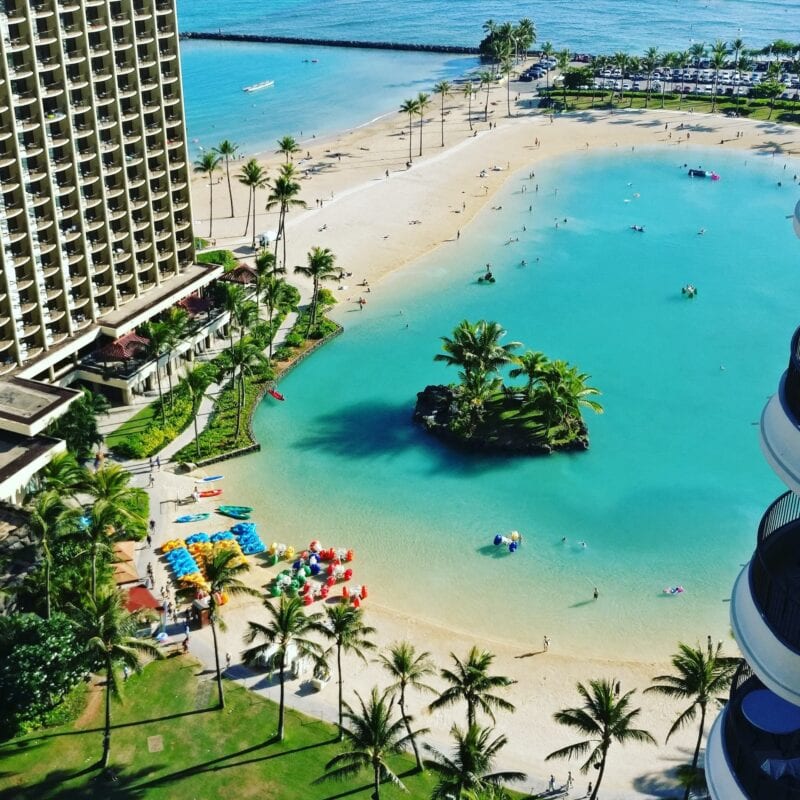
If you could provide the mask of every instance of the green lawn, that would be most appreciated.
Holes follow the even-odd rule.
[[[111,448],[127,440],[130,436],[145,433],[151,425],[156,415],[156,405],[158,401],[154,400],[112,432],[105,437],[105,442],[107,447]]]
[[[125,685],[125,701],[112,707],[111,763],[118,777],[112,784],[98,777],[96,765],[102,749],[103,703],[94,704],[78,723],[52,729],[0,744],[0,798],[19,800],[73,800],[89,798],[200,798],[204,800],[254,798],[274,800],[328,800],[370,797],[369,775],[365,772],[360,779],[312,785],[312,781],[324,773],[323,765],[339,751],[334,727],[289,710],[284,744],[269,741],[276,728],[277,706],[234,684],[226,684],[226,710],[215,711],[216,692],[212,680],[197,680],[202,670],[195,661],[179,656],[149,665],[141,675],[133,675]],[[387,785],[381,789],[381,799],[428,798],[436,779],[430,774],[411,774],[413,758],[402,755],[393,764],[407,785],[408,793]],[[151,737],[161,737],[162,751],[152,752],[154,741]]]

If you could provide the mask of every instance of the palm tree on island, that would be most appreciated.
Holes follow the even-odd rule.
[[[335,255],[329,248],[313,247],[308,254],[306,266],[299,265],[294,268],[294,272],[309,278],[313,281],[313,291],[310,305],[307,335],[312,329],[316,323],[319,300],[320,286],[322,282],[338,279],[340,272],[334,268]]]
[[[386,691],[397,695],[399,709],[414,753],[418,771],[422,770],[422,763],[417,746],[415,737],[411,729],[410,719],[406,710],[406,689],[412,688],[418,691],[434,693],[434,689],[422,681],[426,678],[436,673],[428,651],[417,653],[412,643],[404,641],[390,646],[388,652],[380,655],[379,661],[385,669],[394,682],[388,686]]]
[[[534,23],[530,18],[523,18],[519,20],[516,29],[516,37],[522,59],[526,57],[529,50],[536,40],[536,31]]]
[[[465,731],[453,724],[450,733],[454,743],[452,756],[449,757],[427,743],[424,748],[432,754],[432,759],[425,761],[426,766],[438,774],[439,780],[431,796],[432,800],[446,800],[450,798],[462,798],[465,791],[486,792],[504,783],[524,781],[528,777],[525,773],[517,771],[492,772],[493,764],[499,752],[507,743],[507,738],[504,734],[493,737],[494,729],[471,724]]]
[[[291,651],[295,650],[299,658],[306,655],[317,656],[320,651],[319,645],[307,637],[321,621],[322,615],[318,613],[306,615],[300,598],[290,598],[284,595],[276,606],[266,599],[265,604],[270,618],[267,624],[248,621],[248,632],[245,637],[245,642],[251,645],[255,642],[260,642],[242,652],[243,663],[250,665],[261,662],[265,657],[271,667],[278,666],[280,687],[278,724],[276,738],[279,742],[284,740],[285,712],[285,670],[289,664]]]
[[[296,153],[301,152],[301,149],[294,137],[287,135],[277,141],[278,146],[277,153],[284,154],[285,158],[285,163],[288,163]]]
[[[654,678],[653,685],[644,690],[682,701],[689,701],[689,705],[677,718],[667,734],[666,741],[676,732],[700,716],[699,729],[683,800],[687,800],[697,777],[697,765],[703,737],[706,717],[709,705],[714,707],[723,705],[727,699],[724,695],[729,689],[740,660],[721,655],[722,642],[713,647],[709,642],[708,648],[694,647],[681,643],[676,654],[670,659],[676,674],[661,675]]]
[[[203,153],[201,157],[194,163],[194,172],[201,174],[208,175],[209,183],[209,238],[212,238],[213,226],[213,188],[214,182],[213,177],[215,172],[220,168],[221,158],[215,151],[211,150]]]
[[[413,118],[418,112],[418,102],[416,98],[412,98],[404,101],[399,109],[400,113],[404,113],[408,114],[409,124],[409,158],[408,156],[409,165],[412,161],[412,151],[413,129]]]
[[[463,661],[451,652],[450,656],[454,664],[454,669],[441,668],[440,677],[450,685],[428,706],[429,710],[434,711],[449,707],[461,701],[465,701],[467,706],[467,727],[475,725],[478,711],[485,713],[495,723],[494,710],[500,710],[512,712],[516,710],[513,704],[493,692],[512,685],[517,682],[505,676],[488,674],[495,655],[490,652],[479,650],[477,646],[473,646]]]
[[[337,665],[339,741],[344,739],[343,715],[344,711],[342,653],[354,654],[366,664],[367,660],[364,651],[375,649],[375,645],[368,637],[375,633],[375,628],[365,624],[363,620],[363,609],[342,603],[326,608],[324,620],[317,629],[324,638],[332,641],[330,646],[320,657],[324,662],[335,649]]]
[[[436,354],[433,360],[443,362],[448,365],[461,367],[466,375],[478,374],[487,375],[513,360],[512,351],[520,346],[520,342],[512,342],[502,345],[499,341],[506,333],[497,322],[480,321],[474,324],[464,319],[454,330],[452,337],[441,337],[443,353]]]
[[[589,738],[555,751],[546,756],[546,760],[588,756],[580,769],[584,775],[594,766],[599,770],[590,798],[596,800],[603,779],[610,747],[615,742],[623,745],[632,742],[657,744],[649,732],[631,726],[642,710],[631,707],[631,698],[635,690],[630,691],[621,696],[617,694],[618,681],[600,679],[590,681],[588,688],[581,683],[577,683],[577,690],[584,702],[582,706],[558,711],[552,716],[556,722],[574,729]]]
[[[382,693],[374,686],[366,702],[356,691],[358,706],[355,710],[345,702],[344,722],[345,750],[325,764],[326,773],[313,783],[319,783],[326,780],[345,780],[369,768],[372,772],[373,800],[380,800],[380,785],[389,782],[405,791],[405,786],[388,764],[388,758],[404,751],[410,735],[403,735],[403,720],[394,717],[394,702],[387,692]],[[424,729],[416,731],[415,736],[428,732]]]
[[[256,209],[255,194],[258,189],[264,188],[267,182],[267,176],[265,171],[254,158],[250,158],[241,168],[238,180],[242,184],[248,187],[248,206],[246,227],[243,235],[246,235],[249,227],[251,210],[252,208],[252,222],[253,226],[252,235],[252,245],[255,249],[256,239]]]
[[[423,136],[422,138],[424,115],[430,104],[430,97],[427,93],[419,92],[416,99],[417,107],[417,113],[419,116],[419,157],[421,157],[423,153]]]
[[[444,135],[445,113],[445,99],[451,95],[452,86],[448,81],[444,80],[437,82],[433,88],[433,93],[440,95],[441,101],[441,146],[445,147]]]
[[[123,597],[119,591],[106,588],[95,597],[91,596],[85,597],[80,607],[73,607],[74,625],[80,637],[86,642],[85,647],[94,668],[102,669],[105,673],[105,711],[101,768],[107,771],[109,763],[111,738],[111,697],[120,697],[120,683],[116,666],[121,663],[125,668],[138,672],[142,669],[141,654],[153,659],[163,658],[161,650],[152,643],[135,636],[136,622],[132,614],[125,612]]]
[[[234,209],[229,165],[230,159],[234,158],[238,151],[239,146],[226,139],[218,145],[212,150],[224,160],[225,169],[228,187],[229,191],[230,205],[231,212],[229,217],[234,218]]]
[[[228,597],[245,596],[259,597],[260,593],[243,583],[238,577],[250,569],[249,564],[237,553],[230,549],[223,549],[215,546],[208,557],[204,558],[203,570],[208,594],[208,613],[212,634],[218,694],[218,705],[221,710],[225,707],[225,703],[220,662],[217,629],[225,632],[226,626],[220,614],[221,607]],[[193,600],[196,592],[196,588],[189,588],[179,593],[184,599]]]

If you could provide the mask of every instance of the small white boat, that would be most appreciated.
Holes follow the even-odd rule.
[[[243,87],[243,91],[248,92],[254,92],[266,88],[270,87],[274,85],[274,80],[266,80],[249,86]]]

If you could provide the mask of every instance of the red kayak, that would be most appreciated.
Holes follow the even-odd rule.
[[[210,497],[215,497],[221,495],[223,490],[221,489],[213,489],[209,490],[206,490],[199,492],[199,497],[203,498]]]
[[[277,400],[281,401],[285,401],[285,397],[280,393],[273,389],[269,389],[268,392],[271,396]]]

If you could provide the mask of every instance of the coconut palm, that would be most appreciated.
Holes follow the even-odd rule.
[[[635,691],[628,692],[621,696],[615,694],[615,680],[596,679],[589,682],[588,688],[581,683],[577,683],[577,690],[583,701],[583,706],[556,711],[553,716],[555,721],[584,735],[586,739],[550,753],[545,760],[588,756],[580,769],[585,775],[593,765],[599,769],[590,800],[596,800],[606,767],[609,750],[614,741],[622,745],[632,742],[657,744],[649,732],[633,727],[633,723],[640,713],[641,709],[631,707],[631,698]]]
[[[624,82],[627,71],[630,69],[631,59],[627,53],[620,51],[613,55],[613,62],[617,68],[621,71],[619,101],[621,106],[624,98]],[[612,109],[613,107],[613,92],[612,94]]]
[[[546,81],[546,89],[549,93],[549,73],[550,69],[549,64],[549,59],[553,56],[555,49],[551,42],[546,41],[541,49],[541,59],[548,61],[545,67]]]
[[[715,112],[720,69],[725,69],[728,51],[726,43],[718,40],[713,47],[711,60],[710,64],[714,71],[714,80],[712,92],[712,102],[711,113]]]
[[[279,176],[274,180],[270,186],[271,191],[266,204],[267,211],[278,206],[279,218],[275,247],[276,267],[277,265],[277,255],[278,241],[283,239],[283,258],[281,266],[286,267],[286,230],[285,225],[288,212],[293,208],[305,208],[308,204],[298,197],[302,187],[294,178],[294,172],[291,164],[285,164],[282,168]]]
[[[558,360],[554,363],[561,372],[562,377],[571,411],[577,416],[580,412],[581,407],[588,408],[599,414],[603,414],[603,409],[600,403],[588,398],[602,394],[599,390],[586,384],[590,375],[581,373],[576,366]]]
[[[212,238],[213,220],[213,197],[214,173],[219,169],[222,158],[214,151],[210,150],[203,153],[201,157],[194,163],[194,171],[208,176],[209,184],[209,238]]]
[[[467,726],[475,725],[478,710],[484,712],[495,723],[494,710],[515,711],[514,705],[492,692],[512,685],[517,682],[505,676],[491,675],[487,672],[496,656],[488,651],[481,651],[474,645],[463,662],[452,651],[450,656],[454,663],[454,670],[442,668],[439,675],[450,685],[428,706],[431,711],[449,707],[463,700],[467,705]]]
[[[514,61],[510,50],[506,49],[501,52],[500,63],[500,72],[506,78],[507,98],[507,115],[509,118],[512,116],[510,102],[511,77],[512,77],[514,66]]]
[[[434,356],[434,360],[462,368],[467,378],[474,373],[485,377],[495,372],[512,359],[512,351],[520,346],[520,342],[510,342],[504,345],[500,345],[500,340],[506,333],[499,324],[482,320],[474,324],[464,319],[454,330],[452,337],[440,337],[443,343],[442,348],[445,352]]]
[[[668,70],[668,75],[671,69],[676,66],[675,61],[677,54],[674,52],[667,52],[658,56],[657,66],[661,66]],[[667,82],[666,76],[662,78],[661,85],[661,103],[660,107],[663,111],[665,107],[665,97]]]
[[[437,82],[433,88],[433,93],[440,95],[441,101],[441,145],[443,148],[445,144],[444,139],[445,107],[445,99],[450,96],[452,91],[452,86],[448,81],[443,80],[438,82]]]
[[[563,94],[563,103],[566,111],[567,106],[567,98],[566,91],[567,87],[566,82],[566,72],[571,60],[571,55],[569,49],[565,49],[558,52],[557,57],[557,65],[561,75]]]
[[[430,97],[427,93],[419,92],[416,99],[417,105],[417,113],[419,117],[419,157],[421,157],[423,152],[423,140],[422,136],[424,116],[425,112],[430,104]]]
[[[366,702],[356,691],[358,705],[355,710],[345,702],[344,729],[346,750],[328,761],[325,766],[326,773],[314,783],[330,779],[341,780],[349,778],[369,768],[373,776],[373,800],[380,800],[380,785],[389,782],[404,790],[405,786],[388,765],[388,758],[403,751],[409,738],[409,734],[403,735],[403,720],[394,718],[393,701],[385,691],[382,695],[374,686]],[[419,729],[415,735],[427,732]]]
[[[688,51],[683,51],[676,53],[673,59],[673,66],[681,70],[682,73],[686,70],[692,61],[692,54]],[[684,89],[683,73],[681,77],[679,96],[679,109],[682,108],[682,104],[684,96]]]
[[[753,63],[751,58],[744,53],[739,56],[738,63],[737,74],[741,78],[741,74],[750,70]],[[736,114],[738,117],[739,111],[741,84],[741,79],[736,88]]]
[[[58,492],[63,499],[71,498],[84,483],[86,470],[79,465],[74,455],[68,452],[64,452],[55,454],[50,461],[38,474],[39,488],[44,491],[53,490]],[[35,498],[29,497],[28,502]]]
[[[506,735],[499,735],[493,738],[494,732],[493,728],[484,728],[472,723],[465,731],[454,724],[450,731],[454,744],[451,758],[426,743],[425,748],[434,758],[425,761],[426,766],[438,774],[439,779],[432,795],[432,800],[447,800],[447,798],[462,798],[465,791],[480,792],[503,783],[523,781],[527,778],[526,773],[515,771],[492,772],[493,764],[499,752],[507,743]]]
[[[77,541],[85,544],[90,557],[90,583],[89,590],[92,598],[97,597],[97,561],[99,555],[108,556],[111,552],[113,539],[119,532],[119,510],[116,505],[104,499],[95,501],[87,513],[81,508],[70,508],[65,515],[65,524]]]
[[[134,635],[136,623],[132,615],[125,611],[123,595],[115,589],[106,588],[96,596],[86,597],[79,607],[73,607],[71,616],[79,637],[85,641],[85,648],[94,667],[103,669],[105,673],[105,716],[101,765],[104,770],[108,768],[111,739],[111,696],[120,696],[120,684],[115,667],[120,664],[135,671],[141,671],[141,654],[153,659],[162,659],[162,653],[155,645]]]
[[[641,61],[641,64],[647,75],[646,89],[645,108],[649,107],[649,103],[652,78],[653,73],[660,62],[660,59],[657,47],[649,47],[646,51]]]
[[[351,653],[366,663],[365,651],[374,650],[376,645],[368,638],[375,633],[375,629],[363,622],[363,610],[347,604],[326,607],[325,618],[318,628],[319,633],[332,644],[322,655],[322,659],[326,661],[331,652],[335,649],[337,666],[339,722],[339,741],[344,739],[343,716],[343,684],[342,653]]]
[[[141,505],[146,496],[143,489],[131,485],[132,473],[125,469],[120,464],[112,464],[92,472],[86,471],[83,489],[95,501],[106,501],[118,507],[121,524],[140,524],[148,522],[140,512],[128,510]]]
[[[518,24],[516,28],[518,46],[524,59],[531,47],[536,42],[536,31],[534,23],[530,18],[524,18],[519,20]]]
[[[228,597],[246,596],[259,597],[260,592],[244,584],[239,577],[250,569],[249,564],[235,551],[215,545],[209,556],[203,559],[203,569],[208,595],[208,610],[213,642],[219,709],[225,708],[225,703],[219,654],[217,630],[226,631],[226,626],[220,612]],[[187,599],[193,599],[196,593],[196,588],[184,590],[181,594]]]
[[[162,320],[167,329],[166,352],[167,359],[166,368],[169,386],[170,408],[174,406],[172,355],[176,346],[183,342],[187,335],[189,324],[189,313],[181,307],[173,306],[164,313]]]
[[[295,154],[301,151],[301,149],[295,139],[291,136],[286,135],[277,141],[278,147],[277,152],[285,155],[285,163],[288,163],[292,159]]]
[[[246,235],[249,227],[251,211],[252,209],[252,247],[255,248],[256,240],[256,209],[255,194],[258,189],[264,188],[267,182],[267,178],[265,170],[261,167],[255,159],[251,157],[241,168],[238,179],[240,183],[248,187],[248,207],[246,223],[246,227],[243,235]]]
[[[246,396],[246,377],[267,364],[267,360],[257,345],[249,339],[240,339],[235,345],[220,356],[220,365],[225,372],[230,373],[232,383],[237,391],[237,413],[235,433],[235,438],[237,441],[240,434],[242,412]]]
[[[201,457],[198,422],[198,416],[201,402],[212,380],[213,365],[209,363],[196,364],[185,372],[184,384],[191,400],[193,411],[192,416],[194,429],[196,454],[198,461]]]
[[[269,325],[271,332],[269,342],[269,358],[272,359],[273,349],[274,332],[272,332],[272,323],[275,310],[280,308],[288,302],[289,296],[289,288],[285,281],[276,278],[270,275],[264,276],[266,280],[262,287],[264,303],[267,309]],[[260,281],[262,276],[258,276]]]
[[[234,209],[229,165],[230,159],[234,158],[238,152],[239,146],[226,139],[212,150],[221,157],[224,161],[226,175],[229,192],[231,214],[230,215],[232,219],[234,215]]]
[[[142,327],[143,332],[148,341],[145,349],[148,357],[155,361],[155,372],[159,397],[159,406],[162,424],[166,426],[166,420],[161,379],[161,359],[170,348],[170,332],[168,326],[162,321],[148,321]]]
[[[645,689],[645,693],[652,692],[681,701],[689,701],[689,705],[677,718],[669,730],[666,741],[676,732],[688,724],[695,721],[699,713],[700,718],[698,735],[693,755],[690,775],[695,777],[708,707],[725,704],[724,695],[729,689],[740,659],[722,656],[722,642],[715,647],[701,648],[680,643],[678,650],[671,660],[676,674],[659,675],[653,679],[653,685]],[[685,788],[684,800],[688,800],[692,783]]]
[[[306,335],[308,335],[315,324],[319,302],[320,283],[327,281],[338,279],[340,272],[334,268],[335,256],[329,248],[313,247],[308,253],[306,266],[299,265],[294,268],[295,274],[300,274],[313,280],[313,290],[309,313],[309,321]]]
[[[528,351],[518,356],[514,356],[511,360],[518,365],[509,371],[509,377],[514,378],[525,376],[526,380],[526,395],[530,398],[533,394],[534,387],[543,374],[543,368],[550,362],[544,353],[536,351]]]
[[[428,651],[417,653],[413,645],[405,640],[391,645],[388,652],[381,654],[378,660],[394,681],[386,690],[397,695],[399,709],[414,753],[418,771],[422,771],[422,763],[417,746],[415,737],[411,729],[411,719],[406,711],[406,689],[412,688],[418,691],[434,693],[434,689],[422,681],[427,677],[436,673]]]
[[[471,81],[467,81],[464,85],[463,90],[463,95],[468,101],[468,121],[470,130],[473,130],[473,125],[471,111],[472,98],[476,93],[475,87]]]
[[[484,71],[479,72],[478,76],[480,83],[480,89],[485,87],[486,93],[484,111],[484,122],[488,122],[488,109],[490,92],[492,84],[495,80],[492,72],[484,70]]]
[[[768,64],[765,78],[759,87],[762,93],[770,99],[768,120],[771,120],[774,110],[775,102],[780,94],[786,89],[785,84],[780,82],[781,66],[781,61],[774,61]]]
[[[28,519],[28,527],[32,535],[41,548],[44,564],[45,594],[44,598],[45,606],[45,619],[51,619],[51,582],[52,556],[50,545],[63,526],[65,507],[60,494],[54,488],[39,493],[33,498],[33,502],[27,507]]]
[[[598,56],[594,58],[592,65],[593,74],[594,78],[592,82],[592,96],[591,107],[594,108],[595,102],[595,92],[597,87],[598,79],[602,79],[602,72],[608,67],[609,61],[608,56]],[[601,92],[601,101],[603,96]]]
[[[284,738],[285,696],[285,670],[289,660],[290,648],[294,649],[299,657],[319,655],[319,645],[308,637],[322,619],[319,613],[305,615],[301,599],[282,596],[277,606],[265,599],[265,605],[269,614],[268,624],[248,621],[248,632],[245,637],[245,642],[253,646],[242,652],[242,659],[247,664],[252,664],[262,661],[265,657],[271,666],[278,665],[280,686],[278,727],[276,738],[281,742]]]
[[[234,340],[234,330],[239,308],[245,301],[245,294],[243,286],[236,283],[226,282],[223,284],[222,305],[224,310],[229,313],[228,329],[230,350],[233,348]]]
[[[416,98],[404,100],[399,109],[400,113],[407,113],[409,120],[409,163],[412,163],[412,151],[413,129],[413,118],[418,112],[418,103]]]
[[[692,43],[689,50],[693,63],[696,70],[695,87],[695,95],[697,92],[699,87],[700,73],[700,62],[705,58],[707,50],[706,44],[703,42]]]

